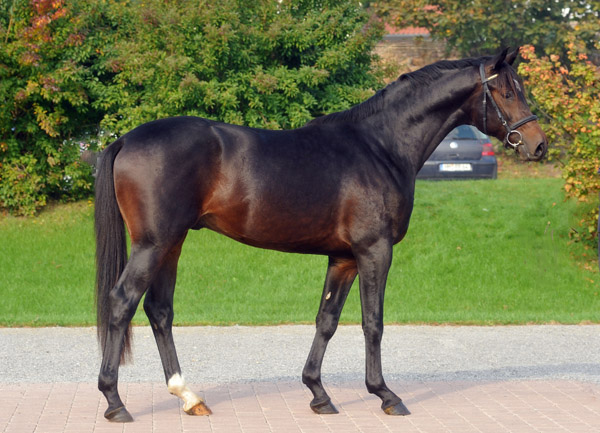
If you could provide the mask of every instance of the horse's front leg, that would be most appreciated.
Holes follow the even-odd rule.
[[[328,414],[339,413],[333,405],[321,382],[321,366],[327,345],[337,329],[339,318],[348,293],[357,274],[356,262],[352,259],[340,259],[330,258],[324,288],[316,321],[316,332],[311,349],[302,374],[302,380],[312,392],[314,397],[310,405],[313,411],[319,414]]]
[[[360,294],[362,313],[362,326],[365,338],[366,354],[366,385],[369,392],[381,398],[383,411],[390,415],[406,415],[410,414],[400,398],[387,387],[382,374],[381,353],[381,343],[383,332],[383,311],[385,286],[392,257],[392,245],[384,239],[366,248],[359,250],[356,255],[357,260],[360,286]]]

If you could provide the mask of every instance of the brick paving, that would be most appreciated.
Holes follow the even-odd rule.
[[[380,400],[368,394],[362,382],[342,382],[326,386],[341,414],[318,416],[309,409],[310,393],[300,382],[262,382],[209,385],[190,384],[191,388],[204,397],[214,413],[208,417],[191,417],[182,412],[178,399],[170,395],[163,383],[120,383],[120,392],[136,422],[119,426],[106,422],[103,417],[106,404],[94,383],[64,383],[20,384],[0,383],[0,429],[4,432],[76,433],[95,432],[192,432],[255,433],[272,432],[295,433],[324,432],[404,432],[458,432],[462,433],[527,432],[560,432],[587,433],[600,432],[600,384],[569,380],[526,380],[482,382],[455,381],[402,383],[390,381],[389,385],[402,396],[413,415],[406,417],[389,417],[380,410]]]

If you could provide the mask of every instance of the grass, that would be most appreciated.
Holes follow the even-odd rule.
[[[568,233],[576,218],[575,203],[563,200],[560,179],[526,178],[490,181],[418,182],[415,207],[408,235],[396,248],[386,292],[385,323],[450,323],[473,324],[562,323],[600,322],[600,278],[595,266],[586,261],[585,255],[596,256],[579,244],[568,244]],[[175,298],[176,324],[252,324],[313,323],[320,297],[327,261],[325,257],[288,254],[251,248],[206,230],[190,233],[183,249]],[[94,279],[93,209],[91,203],[80,203],[56,206],[31,219],[0,216],[0,326],[93,325],[95,318],[93,287]],[[360,323],[359,286],[355,283],[342,316],[342,323]],[[148,323],[142,311],[133,320],[138,324]]]

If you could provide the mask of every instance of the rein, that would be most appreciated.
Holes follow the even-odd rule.
[[[516,149],[523,144],[523,138],[521,132],[516,129],[527,123],[538,119],[537,115],[530,115],[511,125],[509,125],[492,95],[488,86],[488,82],[498,77],[498,73],[486,78],[485,75],[484,64],[481,62],[479,70],[484,91],[483,94],[483,122],[484,132],[487,136],[487,100],[488,96],[497,114],[499,119],[507,132],[504,142],[506,147]],[[515,133],[518,137],[518,141],[515,142],[511,141],[511,135]]]

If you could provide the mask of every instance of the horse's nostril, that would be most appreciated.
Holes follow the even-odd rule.
[[[541,159],[545,154],[547,149],[547,146],[545,142],[541,142],[537,147],[535,151],[534,156]]]

